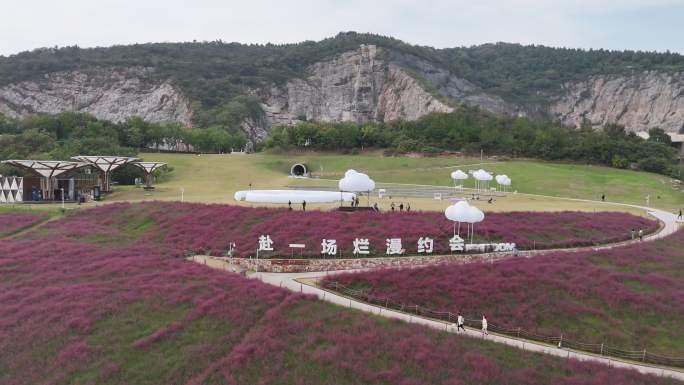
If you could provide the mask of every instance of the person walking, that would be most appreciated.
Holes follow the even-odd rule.
[[[288,210],[291,211],[292,209],[292,203],[290,199],[288,202]]]
[[[358,197],[356,197],[355,200],[355,207],[359,207],[360,201]]]
[[[602,194],[601,198],[602,202],[605,202],[605,194]]]
[[[640,229],[638,233],[639,237],[640,242],[641,241],[643,240],[643,236],[644,234],[643,229]]]
[[[379,210],[377,202],[375,202],[373,206],[374,211],[379,212]]]
[[[395,210],[395,204],[393,201],[391,204],[391,211],[394,212]]]
[[[302,202],[302,210],[305,211],[306,209],[306,202],[304,199]]]
[[[466,331],[464,327],[464,318],[459,311],[457,318],[457,333],[460,329],[461,330],[464,332]]]
[[[636,235],[636,232],[634,228],[632,228],[630,232],[631,234],[631,239],[634,240]]]
[[[406,211],[409,212],[410,212],[411,207],[409,202],[408,204],[407,202],[407,206]]]
[[[679,212],[677,219],[680,220],[684,219],[683,216],[682,209],[680,209]]]
[[[400,203],[399,208],[400,211],[403,211],[404,207],[403,203]]]
[[[486,318],[484,314],[483,313],[482,320],[482,330],[483,336],[486,335],[488,335],[488,329],[487,331],[488,325],[488,323]]]

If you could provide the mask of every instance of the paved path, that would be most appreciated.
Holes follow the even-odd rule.
[[[368,304],[364,302],[342,296],[298,281],[304,279],[313,279],[342,272],[330,271],[328,272],[288,273],[257,273],[251,276],[271,285],[278,286],[297,292],[314,295],[325,301],[385,317],[402,320],[411,323],[415,323],[452,333],[456,333],[453,327],[445,322],[421,317]],[[639,364],[598,355],[565,349],[539,343],[491,333],[484,337],[480,331],[468,328],[465,332],[457,333],[477,338],[482,338],[491,341],[530,351],[561,357],[572,358],[582,361],[591,361],[601,363],[612,367],[634,369],[642,373],[670,377],[684,381],[684,371],[673,369]],[[643,209],[659,220],[665,225],[659,231],[644,238],[647,242],[673,234],[678,228],[676,215],[663,210],[634,205],[610,203],[605,204],[628,206]],[[231,270],[230,266],[219,260],[212,260],[206,257],[194,257],[195,262],[205,263],[210,267],[227,270]],[[617,247],[615,245],[592,247],[596,249]],[[572,199],[577,201],[596,202],[591,200]],[[549,252],[554,250],[544,250]]]

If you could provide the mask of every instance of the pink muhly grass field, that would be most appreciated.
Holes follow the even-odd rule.
[[[305,212],[266,208],[251,208],[238,206],[149,202],[132,206],[128,204],[109,204],[70,219],[65,235],[72,238],[95,237],[129,239],[133,233],[155,242],[160,242],[183,250],[221,255],[227,250],[231,242],[236,243],[237,256],[255,255],[259,235],[269,235],[274,243],[275,255],[290,255],[289,243],[304,243],[307,247],[300,254],[311,257],[320,256],[322,239],[335,239],[342,256],[352,256],[354,238],[369,238],[371,255],[384,255],[386,238],[401,238],[407,254],[416,254],[418,237],[429,237],[435,239],[435,253],[449,253],[448,241],[453,235],[453,225],[439,212],[384,213],[366,212],[351,213],[315,211]],[[657,221],[624,213],[608,212],[594,213],[576,212],[545,213],[541,212],[515,212],[511,213],[490,213],[481,224],[476,225],[476,242],[515,242],[519,249],[574,247],[614,242],[629,239],[631,229],[642,229],[647,233],[655,231],[658,225]],[[135,232],[137,224],[145,224],[145,231]]]
[[[490,323],[511,329],[520,328],[538,334],[560,336],[580,342],[602,344],[634,350],[647,349],[654,353],[680,357],[684,355],[684,291],[684,229],[666,239],[629,245],[609,250],[551,253],[531,258],[516,258],[494,263],[477,263],[462,265],[447,265],[410,269],[393,269],[326,276],[324,283],[337,282],[341,285],[364,290],[373,295],[410,306],[417,305],[437,311],[463,312],[465,318],[478,319],[485,313]]]
[[[636,372],[517,351],[502,345],[452,335],[344,309],[250,279],[184,260],[184,243],[165,243],[164,227],[180,219],[191,220],[200,205],[186,211],[181,206],[149,205],[108,205],[98,209],[79,212],[59,220],[46,232],[42,228],[17,239],[0,241],[0,382],[4,385],[43,384],[199,384],[210,383],[243,384],[250,383],[343,384],[460,384],[483,383],[512,384],[675,384],[671,380],[640,375]],[[84,227],[102,222],[90,235]],[[204,236],[198,232],[183,239]],[[165,213],[170,206],[178,211]],[[91,236],[81,241],[74,238]]]
[[[46,215],[33,213],[0,213],[0,237],[11,235],[40,222],[46,219]]]

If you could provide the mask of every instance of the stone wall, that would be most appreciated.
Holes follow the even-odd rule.
[[[511,252],[500,252],[498,253],[474,254],[433,255],[390,257],[346,259],[258,259],[241,258],[225,257],[214,257],[214,258],[247,270],[257,270],[263,272],[288,273],[354,270],[359,269],[400,268],[442,264],[447,263],[491,262],[512,257]],[[526,256],[534,252],[521,252],[520,257]]]

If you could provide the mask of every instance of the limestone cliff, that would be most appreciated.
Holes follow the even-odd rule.
[[[257,95],[262,99],[268,125],[287,124],[298,118],[321,121],[352,121],[360,123],[374,121],[398,119],[414,120],[425,114],[432,112],[449,112],[452,108],[429,93],[413,78],[400,68],[383,59],[380,48],[363,45],[357,50],[343,53],[329,60],[316,63],[307,69],[308,76],[291,80],[281,87],[276,86],[256,91]]]
[[[169,82],[156,79],[153,70],[148,68],[130,68],[119,70],[110,68],[93,70],[86,72],[77,71],[49,73],[39,80],[16,83],[0,88],[0,113],[13,117],[23,116],[38,113],[57,113],[65,111],[87,112],[98,118],[117,122],[122,121],[131,116],[139,116],[149,121],[157,122],[166,121],[174,121],[190,124],[191,110],[185,96]]]
[[[673,133],[682,130],[684,123],[684,73],[671,74],[652,71],[621,75],[596,76],[565,84],[557,90],[543,95],[549,101],[543,105],[519,105],[484,90],[471,81],[457,76],[439,64],[405,52],[369,45],[361,45],[357,48],[308,65],[299,77],[294,77],[281,84],[265,83],[242,91],[258,97],[264,111],[263,117],[246,119],[240,127],[254,143],[264,140],[272,126],[293,123],[300,119],[335,122],[350,121],[359,123],[388,121],[397,119],[414,120],[432,112],[449,112],[458,104],[474,105],[495,113],[555,118],[569,124],[579,125],[585,116],[596,127],[619,122],[635,132],[658,126]],[[191,101],[173,81],[162,76],[152,68],[135,67],[123,68],[91,67],[87,70],[46,73],[36,80],[18,82],[0,87],[0,113],[14,117],[40,113],[56,113],[64,111],[88,112],[99,118],[119,122],[131,116],[140,116],[149,121],[175,121],[189,125],[192,117]]]
[[[670,132],[678,132],[684,128],[684,73],[670,74],[651,71],[647,71],[625,76],[595,76],[583,81],[566,84],[557,99],[552,103],[550,110],[554,117],[568,124],[579,125],[585,117],[597,128],[609,123],[618,123],[633,131],[643,131],[656,126]]]
[[[480,106],[493,112],[516,112],[516,108],[495,96],[487,95],[471,83],[416,57],[408,55],[398,55],[373,45],[362,45],[357,50],[346,52],[328,60],[316,63],[308,68],[306,77],[291,80],[281,87],[274,86],[253,91],[262,101],[266,116],[262,126],[250,124],[250,132],[262,138],[270,126],[290,123],[297,119],[324,121],[352,121],[360,123],[386,121],[398,119],[415,120],[430,112],[450,112],[456,104],[463,103]]]

